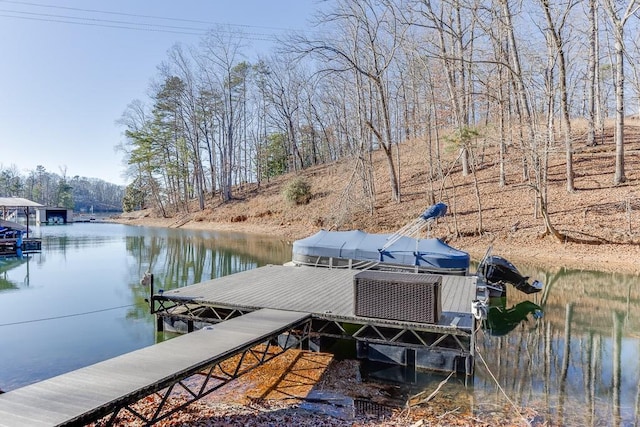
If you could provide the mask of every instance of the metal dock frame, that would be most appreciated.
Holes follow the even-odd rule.
[[[359,356],[364,357],[363,349],[369,346],[393,346],[417,352],[427,350],[442,357],[455,357],[465,360],[464,371],[466,375],[472,375],[475,353],[475,337],[471,329],[461,329],[453,325],[449,327],[435,327],[425,324],[421,325],[397,322],[385,322],[379,319],[365,318],[344,318],[328,315],[312,314],[309,337],[312,341],[320,338],[351,339],[364,344]],[[175,300],[168,304],[169,300],[163,300],[161,306],[155,313],[158,317],[158,326],[162,329],[166,317],[186,323],[189,332],[202,325],[214,324],[245,315],[252,310],[209,305],[197,304],[189,300],[183,300],[181,304],[175,304]],[[416,368],[415,352],[413,359],[387,354],[387,358],[396,364]],[[454,369],[443,360],[441,370],[449,371]]]

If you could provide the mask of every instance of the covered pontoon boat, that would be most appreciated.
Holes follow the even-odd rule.
[[[435,238],[418,238],[419,233],[437,218],[446,215],[447,207],[443,202],[430,207],[416,219],[393,234],[371,234],[360,230],[344,231],[328,231],[322,230],[311,236],[294,242],[292,262],[298,265],[307,265],[319,267],[368,269],[392,271],[408,271],[420,273],[469,275],[470,257],[468,253],[454,248]],[[543,286],[538,280],[529,285],[528,277],[522,276],[512,264],[503,258],[490,255],[490,250],[481,262],[476,275],[481,279],[481,283],[489,287],[494,295],[503,293],[507,282],[526,294],[539,292]]]
[[[293,242],[293,263],[318,266],[364,268],[372,268],[390,270],[409,270],[419,272],[427,272],[445,274],[457,274],[464,275],[468,273],[470,262],[470,257],[468,253],[455,249],[435,238],[423,239],[416,239],[403,236],[392,245],[382,250],[392,234],[370,234],[360,230],[346,231],[328,231],[322,230],[309,237]]]

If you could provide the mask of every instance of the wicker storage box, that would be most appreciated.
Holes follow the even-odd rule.
[[[425,323],[438,323],[441,312],[441,276],[416,273],[400,273],[369,270],[357,273],[354,277],[354,312],[358,316],[394,320]]]

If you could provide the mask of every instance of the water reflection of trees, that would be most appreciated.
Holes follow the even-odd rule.
[[[531,316],[510,333],[503,336],[492,336],[487,332],[479,337],[480,353],[511,399],[521,406],[530,406],[548,413],[562,425],[626,425],[640,422],[640,361],[638,357],[640,338],[638,331],[640,327],[640,292],[638,277],[613,273],[565,270],[547,271],[529,268],[524,273],[545,283],[545,289],[541,294],[534,296],[532,301],[541,306],[545,316],[540,320]],[[476,389],[489,394],[495,399],[499,399],[495,381],[479,366],[476,377]],[[507,296],[508,306],[512,306],[531,297],[510,290]]]
[[[133,258],[130,277],[141,278],[146,270],[153,273],[156,289],[173,289],[269,264],[281,264],[291,259],[291,247],[288,243],[268,237],[234,233],[198,233],[185,230],[164,230],[126,237],[126,249]],[[148,295],[149,290],[136,281],[130,284],[136,305],[129,314],[130,317],[139,318],[147,315],[145,299]]]
[[[28,286],[29,282],[28,265],[30,258],[29,254],[24,256],[16,257],[0,257],[0,291],[7,290],[17,289],[21,286]],[[17,281],[14,279],[10,279],[8,272],[11,270],[21,266],[26,263],[27,267],[22,281]]]

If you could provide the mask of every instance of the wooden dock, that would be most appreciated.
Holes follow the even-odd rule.
[[[337,269],[290,266],[270,265],[210,280],[189,286],[156,294],[155,299],[177,303],[194,303],[250,311],[263,308],[307,312],[319,317],[341,320],[358,320],[354,308],[353,278],[361,270],[349,269]],[[472,329],[472,301],[478,298],[475,279],[468,276],[443,275],[442,280],[442,315],[437,325],[421,324],[381,319],[371,320],[378,323],[440,329],[452,326],[458,329]]]
[[[164,323],[188,325],[180,329],[185,332],[193,330],[195,324],[215,323],[262,308],[307,312],[312,315],[312,335],[328,338],[355,339],[360,346],[358,350],[359,355],[383,354],[383,359],[404,365],[416,362],[418,366],[448,371],[460,368],[459,358],[463,360],[462,370],[471,374],[476,322],[472,310],[472,301],[487,297],[479,294],[475,276],[441,275],[441,313],[436,323],[404,321],[396,319],[364,317],[355,314],[354,277],[361,270],[349,269],[269,265],[173,290],[159,292],[152,296],[154,311],[159,319],[159,329]],[[437,360],[435,364],[430,362],[434,353]],[[345,328],[345,323],[354,327]],[[416,357],[411,351],[419,352]]]
[[[284,345],[280,344],[275,352],[271,344],[280,335],[303,328],[309,323],[310,315],[306,313],[267,309],[262,309],[197,332],[185,335],[0,395],[0,427],[59,426],[83,425],[110,416],[110,422],[117,424],[117,416],[122,411],[137,412],[130,406],[149,395],[164,390],[165,395],[154,413],[147,416],[137,413],[144,422],[150,424],[162,419],[220,387],[248,370],[276,356],[301,341],[296,340]],[[177,384],[185,391],[190,386],[181,380],[202,372],[208,372],[205,382],[188,391],[193,398],[177,408],[164,407],[167,397]],[[219,364],[239,354],[243,356],[232,371],[219,370]],[[245,366],[249,358],[255,361],[255,366]]]

